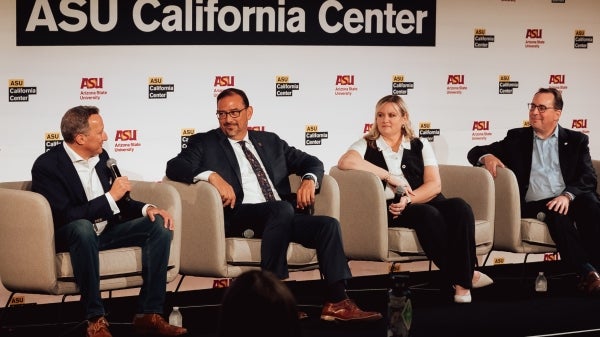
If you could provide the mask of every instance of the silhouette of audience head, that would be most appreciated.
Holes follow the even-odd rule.
[[[218,337],[260,336],[265,337],[300,337],[301,334],[295,298],[287,286],[271,272],[263,270],[254,270],[245,272],[233,280],[230,287],[226,291],[222,300],[219,319],[218,332]]]

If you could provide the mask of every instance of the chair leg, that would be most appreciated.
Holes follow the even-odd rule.
[[[487,253],[483,263],[482,266],[482,267],[485,266],[488,260],[491,255],[492,251],[490,250],[491,251]]]
[[[174,292],[178,292],[179,289],[182,283],[185,276],[186,275],[181,274],[180,273],[181,277],[178,283],[177,284],[176,288],[175,288]]]

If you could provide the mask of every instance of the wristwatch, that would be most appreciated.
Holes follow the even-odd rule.
[[[315,183],[315,188],[317,189],[319,188],[319,184],[317,178],[312,174],[307,174],[309,173],[305,174],[304,174],[301,179],[302,180],[308,179],[311,180]]]

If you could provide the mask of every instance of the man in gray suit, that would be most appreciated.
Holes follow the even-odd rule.
[[[580,275],[579,289],[590,294],[600,294],[600,277],[596,269],[600,264],[600,202],[596,193],[597,177],[592,164],[588,136],[582,133],[566,129],[559,125],[563,104],[561,92],[553,88],[540,88],[535,94],[529,106],[529,117],[530,127],[516,128],[509,131],[504,139],[485,146],[476,146],[469,151],[468,159],[471,164],[484,166],[495,178],[497,166],[506,167],[513,171],[517,179],[520,191],[522,217],[536,218],[540,212],[545,216],[545,222],[563,260],[576,270]]]
[[[244,230],[251,229],[261,240],[261,267],[276,274],[281,280],[289,277],[286,255],[289,242],[297,242],[306,247],[316,249],[320,269],[327,284],[327,297],[320,319],[334,321],[361,321],[378,320],[383,316],[379,313],[362,311],[346,294],[346,280],[352,277],[343,248],[339,222],[333,217],[312,215],[310,211],[324,174],[323,164],[319,159],[289,145],[274,133],[248,130],[248,123],[254,112],[244,91],[230,87],[217,96],[217,118],[221,127],[191,136],[187,147],[167,163],[166,174],[169,179],[186,183],[206,181],[215,186],[222,198],[227,236],[243,236]],[[291,173],[302,177],[302,182],[296,193],[292,193],[288,178]]]

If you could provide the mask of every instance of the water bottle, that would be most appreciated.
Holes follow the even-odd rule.
[[[539,272],[539,273],[535,281],[535,291],[538,292],[546,292],[547,290],[547,280],[544,274],[544,272]]]
[[[407,285],[408,277],[408,273],[401,274],[392,272],[391,275],[392,286],[388,291],[388,337],[408,337],[412,320],[412,306],[410,298],[410,291]]]
[[[179,307],[175,306],[174,306],[172,311],[169,316],[169,324],[174,326],[181,327],[182,327],[182,315],[180,311],[179,312]]]

